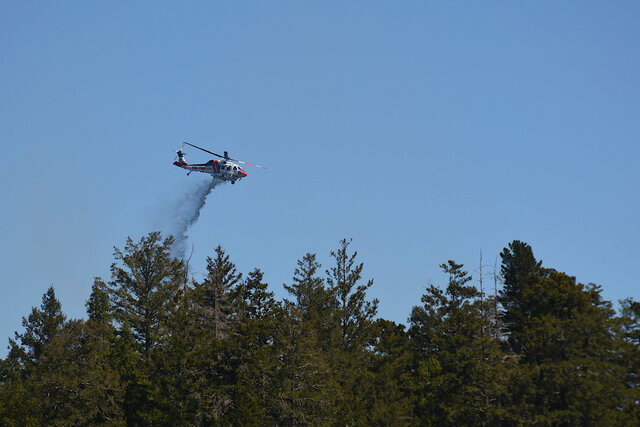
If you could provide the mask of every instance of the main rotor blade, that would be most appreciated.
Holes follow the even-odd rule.
[[[240,160],[227,157],[212,152],[208,150],[190,143],[186,142],[183,142],[186,144],[196,148],[213,155],[217,156],[221,158],[227,159],[231,161],[235,161],[244,164],[249,165],[260,168],[267,169],[268,171],[267,167],[246,162]]]
[[[230,160],[238,162],[244,164],[249,165],[260,168],[267,169],[268,171],[268,168],[264,166],[254,164],[247,162],[242,161],[235,159],[230,159]]]
[[[205,149],[187,142],[183,142],[186,144],[201,150],[208,153],[216,156],[221,158],[225,158],[224,156],[217,154]]]

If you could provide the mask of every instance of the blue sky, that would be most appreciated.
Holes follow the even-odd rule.
[[[636,2],[355,2],[0,2],[0,140],[5,161],[0,171],[3,198],[0,214],[0,340],[10,336],[52,283],[68,317],[82,317],[94,275],[108,279],[114,246],[122,247],[128,235],[136,239],[166,223],[176,202],[206,177],[190,175],[172,165],[175,150],[186,140],[216,152],[227,150],[236,158],[269,166],[269,171],[251,168],[242,183],[215,188],[191,233],[193,275],[200,279],[206,259],[220,243],[243,273],[259,266],[279,299],[300,257],[314,251],[326,269],[340,238],[352,237],[367,279],[375,279],[368,296],[380,298],[380,316],[403,323],[429,283],[444,284],[438,265],[451,258],[466,265],[476,278],[480,249],[488,265],[513,238],[527,241],[544,264],[602,286],[605,299],[640,298],[638,283],[640,204],[638,194],[640,147],[640,5]],[[206,154],[190,148],[187,161],[209,161]]]

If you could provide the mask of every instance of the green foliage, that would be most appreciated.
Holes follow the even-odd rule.
[[[40,414],[41,410],[37,395],[33,393],[36,381],[27,376],[26,368],[19,363],[25,356],[23,351],[14,340],[10,340],[10,349],[8,357],[0,365],[0,424],[4,426],[36,426],[40,424]]]
[[[300,315],[294,307],[289,306],[285,315],[281,317],[274,343],[278,353],[273,388],[277,393],[272,398],[270,403],[275,411],[275,418],[278,424],[291,425],[299,424],[308,425],[314,425],[331,423],[335,421],[335,406],[339,391],[333,379],[332,368],[326,354],[322,352],[316,336],[310,328],[308,323],[302,323],[297,320]]]
[[[203,283],[194,283],[193,299],[202,327],[212,329],[214,339],[221,339],[226,337],[232,328],[234,321],[234,309],[232,302],[234,297],[233,288],[241,279],[241,274],[237,272],[234,264],[230,262],[229,257],[219,245],[215,250],[216,254],[215,260],[207,256],[207,275]]]
[[[149,360],[152,355],[165,341],[168,335],[167,321],[175,309],[178,292],[185,283],[186,272],[183,261],[172,258],[170,254],[174,238],[170,237],[162,241],[159,233],[155,232],[144,237],[136,244],[129,237],[123,251],[115,247],[114,255],[116,260],[111,267],[112,279],[109,283],[109,293],[114,309],[114,318],[121,327],[126,321],[129,327],[138,351],[144,361]]]
[[[335,265],[326,271],[328,288],[332,301],[329,312],[330,338],[330,346],[326,347],[326,353],[333,370],[333,376],[339,391],[339,397],[336,403],[336,415],[338,420],[345,424],[367,425],[373,423],[371,408],[385,403],[376,400],[375,385],[375,374],[372,370],[373,354],[371,347],[374,337],[378,300],[367,301],[366,291],[373,285],[373,279],[361,284],[364,263],[356,263],[357,251],[349,253],[350,240],[344,239],[339,242],[339,249],[330,253]]]
[[[236,382],[231,390],[231,399],[234,403],[228,415],[228,419],[232,424],[261,425],[274,422],[274,413],[268,410],[272,397],[275,393],[274,384],[276,375],[278,354],[274,344],[278,326],[281,321],[283,313],[281,308],[274,298],[273,292],[268,291],[268,284],[263,282],[263,272],[255,268],[243,283],[236,287],[234,305],[239,317],[232,340],[232,349]]]
[[[201,283],[190,279],[184,262],[171,257],[172,238],[162,239],[159,233],[151,233],[135,243],[129,238],[123,250],[116,249],[108,284],[96,277],[87,304],[87,320],[67,320],[51,286],[43,296],[41,305],[23,319],[24,330],[9,341],[9,354],[0,363],[0,425],[17,426],[56,425],[560,425],[640,425],[640,304],[630,298],[621,302],[618,316],[597,285],[581,285],[572,276],[541,265],[528,244],[516,240],[501,252],[503,287],[497,302],[481,296],[461,264],[449,261],[441,266],[449,280],[445,287],[429,286],[410,314],[409,327],[376,317],[378,301],[366,298],[373,281],[362,281],[363,266],[349,250],[350,240],[342,240],[331,256],[333,264],[322,278],[315,254],[308,253],[298,261],[290,284],[283,285],[288,297],[278,302],[258,268],[243,278],[220,245],[207,260],[207,275]]]
[[[483,323],[478,290],[470,284],[471,278],[460,265],[451,260],[440,266],[449,276],[449,283],[444,291],[432,285],[428,287],[422,298],[423,305],[414,307],[411,314],[409,335],[414,349],[417,373],[415,386],[418,400],[416,407],[416,415],[425,422],[436,425],[451,424],[485,424],[495,422],[500,401],[501,388],[504,380],[497,373],[502,357],[496,337],[482,335]]]
[[[321,266],[316,260],[316,254],[307,253],[302,259],[297,261],[297,267],[294,273],[292,285],[284,285],[285,290],[294,298],[293,301],[285,300],[287,304],[294,306],[298,309],[301,316],[299,320],[303,322],[312,322],[318,331],[329,328],[329,320],[328,315],[332,306],[334,296],[330,290],[325,287],[323,279],[317,275]]]
[[[161,378],[164,368],[163,355],[172,334],[170,327],[172,319],[178,309],[178,303],[186,284],[185,266],[182,261],[171,257],[172,237],[162,239],[159,233],[155,232],[141,238],[137,243],[128,237],[124,250],[115,248],[114,255],[116,260],[111,267],[111,279],[106,290],[97,280],[88,307],[90,318],[98,322],[109,322],[111,315],[116,326],[116,335],[113,341],[112,363],[116,366],[125,386],[124,410],[127,423],[146,424],[165,422],[165,412],[161,406],[162,398]],[[110,306],[106,308],[102,292],[109,293]]]
[[[415,379],[412,371],[414,364],[414,356],[411,350],[411,343],[404,326],[388,320],[378,319],[375,323],[373,337],[371,342],[372,350],[370,357],[370,368],[373,383],[367,399],[368,424],[381,425],[416,425],[417,421],[414,417],[413,410],[415,404],[413,391],[415,386]]]
[[[320,265],[316,260],[315,254],[307,253],[297,264],[292,281],[293,285],[283,285],[293,298],[292,300],[285,299],[274,339],[274,345],[279,355],[274,387],[278,394],[278,398],[273,400],[273,404],[277,411],[275,418],[278,423],[287,425],[302,424],[327,424],[335,422],[336,402],[339,391],[333,377],[328,351],[333,346],[331,326],[333,307],[330,291],[325,288],[323,279],[317,275]]]
[[[517,352],[522,351],[522,345],[519,341],[519,336],[523,321],[526,317],[528,301],[525,293],[530,296],[531,283],[539,272],[541,268],[541,262],[536,260],[531,247],[523,242],[516,240],[501,252],[502,262],[501,270],[503,281],[503,288],[500,293],[499,301],[504,309],[502,319],[509,331],[508,337],[511,348]]]
[[[46,425],[91,425],[108,423],[117,425],[124,423],[124,414],[122,409],[123,397],[123,387],[118,374],[111,366],[107,357],[109,352],[109,344],[94,334],[102,332],[90,328],[83,321],[69,321],[63,329],[45,348],[42,359],[42,368],[38,374],[38,381],[42,391],[41,405],[44,411],[43,420]]]
[[[372,322],[377,313],[378,300],[366,301],[366,292],[373,284],[373,280],[369,280],[366,284],[359,284],[364,266],[363,263],[356,264],[357,250],[350,255],[347,249],[352,240],[342,239],[338,251],[332,251],[331,256],[335,261],[335,266],[327,271],[327,283],[337,305],[336,311],[342,349],[356,348],[363,345],[368,339],[372,326]]]
[[[109,291],[107,286],[103,280],[97,277],[96,276],[89,299],[86,304],[87,312],[89,319],[97,325],[104,327],[110,325],[113,318],[113,310],[109,300]]]
[[[215,250],[216,254],[215,258],[207,257],[207,275],[202,283],[194,282],[189,297],[192,312],[190,317],[193,333],[191,344],[197,351],[195,368],[200,378],[192,377],[195,392],[192,397],[196,406],[196,418],[205,423],[221,423],[233,408],[231,397],[236,386],[238,361],[231,338],[238,332],[240,309],[234,304],[242,290],[236,286],[240,283],[241,275],[222,248],[218,246]]]
[[[502,295],[502,304],[512,311],[505,310],[505,316],[510,314],[508,326],[509,340],[518,360],[514,376],[515,387],[510,392],[506,404],[513,418],[517,416],[544,424],[578,425],[633,424],[631,414],[637,402],[625,381],[629,367],[621,361],[619,323],[610,303],[602,300],[600,288],[594,285],[585,286],[576,282],[575,278],[552,269],[542,268],[540,263],[535,262],[529,247],[514,243],[503,254],[503,272],[520,271],[510,276],[510,289]],[[528,262],[514,263],[519,252]]]
[[[27,319],[23,317],[22,324],[25,330],[22,334],[15,334],[25,349],[24,359],[24,365],[34,365],[39,363],[43,349],[60,331],[65,323],[66,317],[62,312],[60,303],[57,299],[52,285],[43,296],[40,309],[34,307]]]
[[[21,345],[11,340],[11,350],[4,364],[2,394],[2,414],[6,425],[79,425],[108,423],[117,425],[124,423],[122,405],[122,384],[116,371],[112,368],[108,359],[109,345],[104,336],[104,330],[94,329],[82,321],[66,321],[52,287],[43,295],[43,302],[40,309],[34,308],[30,316],[22,321],[26,332],[15,335],[20,339]]]
[[[640,425],[640,303],[630,298],[621,301],[621,316],[619,320],[618,339],[618,353],[620,356],[619,362],[624,368],[625,400],[626,404],[622,407],[631,414],[630,418]]]

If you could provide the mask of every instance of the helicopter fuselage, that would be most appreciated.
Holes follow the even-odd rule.
[[[188,164],[181,155],[173,164],[188,171],[187,175],[192,172],[205,173],[209,174],[214,178],[220,179],[224,181],[230,181],[232,184],[241,179],[247,176],[247,173],[238,165],[228,160],[211,160],[203,164]]]

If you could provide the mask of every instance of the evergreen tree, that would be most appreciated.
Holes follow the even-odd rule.
[[[189,289],[185,289],[178,295],[178,302],[176,310],[169,320],[168,327],[170,332],[165,351],[158,355],[159,363],[162,367],[161,378],[161,394],[159,404],[163,409],[166,423],[172,425],[192,425],[207,418],[203,412],[206,405],[201,391],[206,389],[206,371],[211,353],[211,334],[204,334],[192,299],[193,295]]]
[[[263,282],[264,275],[258,268],[249,273],[245,282],[238,286],[234,301],[236,311],[240,316],[236,333],[233,337],[233,347],[237,365],[236,369],[237,383],[233,390],[234,405],[228,418],[232,424],[255,425],[262,425],[275,422],[276,412],[270,406],[275,391],[275,374],[278,354],[274,344],[278,320],[282,315],[280,306],[274,298],[273,292],[268,291],[268,284]]]
[[[277,368],[274,387],[277,392],[270,401],[269,406],[275,408],[277,423],[287,425],[315,425],[330,424],[335,422],[335,404],[339,391],[333,379],[332,368],[326,356],[322,351],[316,335],[308,323],[303,323],[299,320],[302,314],[296,307],[289,304],[285,305],[286,315],[280,317],[275,344],[278,354],[279,364]]]
[[[626,387],[626,401],[628,405],[625,409],[628,413],[631,419],[640,424],[640,302],[634,301],[631,297],[620,302],[621,306],[620,329],[618,330],[619,348],[621,363],[624,367],[625,375],[624,383]]]
[[[172,237],[162,240],[159,232],[153,232],[141,239],[139,243],[135,243],[129,237],[123,251],[115,247],[115,261],[111,267],[112,279],[109,283],[109,291],[114,310],[114,318],[119,325],[128,324],[143,360],[149,360],[153,352],[164,343],[167,337],[167,319],[175,309],[177,292],[184,286],[185,268],[183,261],[171,257],[171,247],[174,241]]]
[[[192,346],[197,351],[194,355],[195,365],[190,368],[197,376],[191,376],[192,387],[191,398],[195,404],[196,422],[207,424],[224,422],[234,404],[233,397],[237,382],[238,359],[234,353],[231,338],[238,332],[240,315],[234,303],[240,291],[237,287],[241,279],[241,275],[222,248],[218,246],[215,250],[216,254],[215,258],[207,257],[207,275],[202,283],[194,282],[188,297],[191,312],[190,317],[191,321]]]
[[[0,420],[6,420],[8,425],[37,425],[43,422],[44,411],[41,402],[43,396],[46,392],[41,383],[41,374],[52,367],[43,364],[43,353],[45,349],[60,333],[64,327],[66,318],[61,309],[61,304],[56,298],[54,289],[51,285],[43,296],[40,308],[34,307],[28,317],[22,317],[23,333],[15,333],[15,340],[10,340],[9,355],[2,365],[2,384],[0,390],[2,397],[0,401]]]
[[[300,315],[299,321],[304,323],[315,335],[323,350],[327,351],[333,344],[333,338],[332,316],[335,312],[335,294],[325,287],[324,280],[317,275],[321,266],[316,259],[316,254],[307,253],[302,259],[298,260],[291,285],[284,284],[285,290],[294,298],[290,301],[285,299],[286,305],[296,308],[296,313]]]
[[[51,285],[42,297],[42,303],[39,308],[33,307],[28,317],[22,317],[23,334],[15,333],[16,340],[10,340],[10,349],[3,377],[4,386],[10,393],[3,409],[4,414],[1,418],[11,419],[11,424],[20,425],[35,425],[43,423],[45,412],[41,399],[48,393],[41,380],[42,374],[53,367],[43,362],[43,354],[47,346],[60,334],[66,323],[66,317],[62,312],[62,308]]]
[[[124,414],[122,409],[123,389],[118,373],[110,365],[108,357],[109,353],[109,343],[101,339],[102,331],[93,329],[81,321],[74,320],[68,322],[59,334],[43,348],[42,367],[38,374],[38,382],[42,390],[40,405],[43,411],[43,423],[47,425],[92,425],[101,424],[124,425]]]
[[[522,345],[519,341],[519,336],[523,322],[526,317],[527,306],[528,302],[525,293],[530,290],[533,282],[541,270],[541,261],[536,261],[531,247],[527,244],[516,239],[500,253],[502,260],[501,272],[503,280],[503,288],[500,293],[499,301],[504,309],[503,320],[509,332],[508,338],[511,348],[518,353],[522,350]]]
[[[337,336],[337,347],[330,348],[328,353],[341,394],[337,410],[338,417],[347,424],[371,424],[370,412],[365,409],[371,404],[375,386],[374,374],[371,370],[372,354],[369,345],[374,333],[374,323],[377,312],[378,299],[367,301],[366,292],[373,284],[373,279],[361,284],[363,263],[356,263],[357,251],[350,254],[348,248],[352,240],[342,239],[339,244],[339,249],[330,253],[335,262],[334,266],[327,270],[327,284],[333,298],[332,322],[333,336]]]
[[[115,247],[115,261],[111,267],[112,278],[108,285],[108,291],[113,309],[113,315],[117,328],[117,335],[114,347],[114,364],[120,368],[120,374],[126,385],[125,398],[125,408],[127,423],[134,424],[152,424],[165,422],[165,411],[160,407],[162,376],[165,369],[161,362],[165,360],[161,355],[165,350],[171,335],[170,320],[176,311],[181,292],[186,285],[185,280],[186,274],[184,262],[171,257],[172,236],[162,240],[159,232],[154,232],[142,238],[137,244],[129,237],[123,251]],[[92,303],[89,309],[99,311]]]
[[[202,283],[194,283],[193,297],[203,327],[213,330],[213,338],[220,339],[227,337],[234,321],[234,307],[232,303],[234,296],[234,287],[241,280],[242,274],[237,272],[234,264],[229,260],[229,256],[225,253],[221,246],[215,248],[216,258],[207,257],[207,276]]]
[[[42,303],[39,309],[34,307],[30,315],[26,318],[23,317],[22,324],[25,330],[22,334],[15,333],[16,340],[20,340],[21,344],[24,349],[24,364],[28,368],[39,363],[44,346],[50,342],[62,329],[66,320],[66,316],[62,313],[60,301],[57,300],[53,286],[50,286],[42,298]]]
[[[364,345],[370,336],[374,319],[377,311],[378,300],[366,301],[366,292],[373,284],[373,280],[369,280],[366,284],[359,284],[361,277],[364,263],[356,264],[357,250],[350,254],[347,249],[352,240],[342,239],[338,251],[332,251],[331,256],[335,261],[335,266],[327,271],[327,282],[337,305],[337,321],[339,326],[341,345],[344,350]]]
[[[122,396],[118,375],[111,367],[107,358],[109,343],[93,335],[93,330],[81,321],[66,321],[52,287],[44,294],[41,309],[34,308],[29,317],[22,320],[26,332],[16,335],[21,341],[21,347],[13,340],[5,374],[11,379],[10,390],[11,395],[10,405],[5,405],[5,420],[10,420],[9,425],[28,425],[35,424],[58,425],[71,425],[105,423],[119,424],[123,422],[120,400]],[[16,402],[14,398],[21,398],[22,402]],[[3,392],[3,397],[9,397]]]
[[[616,336],[617,322],[609,302],[602,300],[599,287],[592,285],[587,286],[577,283],[573,276],[543,267],[534,258],[528,245],[515,241],[503,253],[503,274],[510,287],[500,297],[510,320],[507,324],[511,345],[517,356],[518,363],[510,382],[509,399],[505,402],[506,418],[533,420],[537,423],[560,425],[596,425],[603,424],[622,425],[629,422],[628,413],[623,408],[632,406],[624,384],[625,370],[616,351],[619,347]]]
[[[307,253],[297,264],[291,285],[284,285],[289,294],[295,298],[291,300],[284,299],[284,306],[278,321],[274,344],[279,356],[279,363],[274,380],[277,393],[268,405],[276,409],[276,420],[278,424],[291,425],[309,425],[330,424],[335,422],[335,403],[338,391],[333,379],[330,363],[324,350],[321,336],[326,336],[328,313],[321,308],[327,307],[327,291],[321,278],[316,275],[320,266],[314,254]]]
[[[107,328],[112,326],[113,316],[113,310],[109,298],[109,290],[107,285],[101,278],[96,277],[92,286],[92,291],[86,304],[87,314],[90,321],[94,323],[96,327]]]
[[[41,424],[41,416],[39,396],[34,391],[34,380],[26,375],[26,371],[20,366],[23,359],[22,350],[15,341],[10,340],[10,349],[8,357],[0,363],[0,425],[7,426],[35,426]]]
[[[423,423],[438,425],[454,425],[461,424],[482,425],[493,424],[497,418],[497,410],[500,385],[496,374],[500,357],[498,345],[494,337],[482,335],[483,321],[480,308],[479,293],[476,288],[468,283],[472,280],[461,264],[450,261],[440,266],[449,276],[449,283],[444,291],[431,284],[422,298],[423,305],[414,307],[411,314],[409,334],[415,351],[416,369],[417,415]]]
[[[378,319],[375,323],[375,330],[371,344],[373,351],[370,366],[374,382],[371,395],[366,399],[369,422],[374,425],[417,425],[418,420],[414,418],[413,410],[415,402],[413,394],[414,380],[411,372],[414,364],[409,337],[404,326],[388,320]]]

